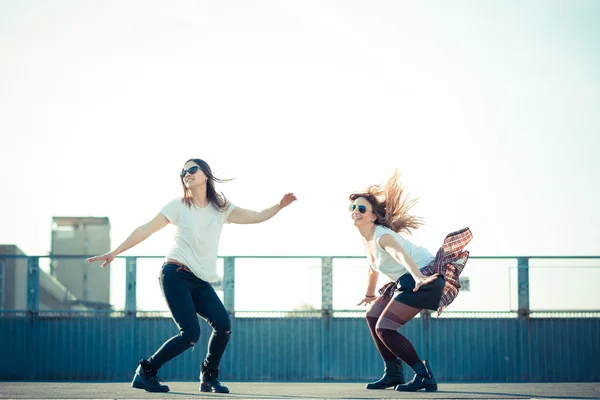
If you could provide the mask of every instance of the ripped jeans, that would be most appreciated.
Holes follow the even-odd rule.
[[[200,335],[200,328],[197,314],[205,320],[213,330],[208,342],[208,352],[202,366],[210,370],[217,370],[222,356],[226,348],[230,336],[231,322],[228,314],[223,304],[210,284],[200,279],[177,264],[165,263],[162,268],[159,278],[159,282],[173,319],[179,329],[179,333],[166,341],[148,360],[150,368],[157,370],[167,362],[195,345]]]

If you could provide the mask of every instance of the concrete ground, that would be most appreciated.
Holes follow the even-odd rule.
[[[23,398],[50,399],[178,399],[190,398],[201,399],[229,398],[240,399],[411,399],[600,399],[600,383],[502,383],[440,384],[437,392],[400,393],[392,389],[382,390],[366,390],[363,383],[336,383],[238,382],[223,382],[231,389],[229,394],[200,393],[196,382],[168,382],[171,391],[167,393],[153,393],[131,388],[129,382],[0,382],[0,398],[18,399]]]

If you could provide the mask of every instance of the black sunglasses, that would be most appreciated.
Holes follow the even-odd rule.
[[[367,210],[366,206],[362,205],[350,204],[349,209],[350,212],[354,211],[357,207],[358,209],[358,211],[362,214],[364,214]]]
[[[198,170],[201,168],[198,166],[193,166],[186,170],[184,168],[180,173],[180,177],[182,178],[188,173],[191,175],[193,175],[198,172]]]

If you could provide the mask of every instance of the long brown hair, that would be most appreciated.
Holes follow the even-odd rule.
[[[222,192],[218,194],[215,188],[215,182],[222,183],[230,181],[233,179],[221,179],[214,176],[210,167],[203,159],[189,159],[184,163],[184,167],[189,162],[193,162],[197,164],[207,177],[206,188],[207,186],[207,197],[210,203],[216,208],[221,211],[223,211],[227,209],[229,205],[225,196]],[[184,177],[181,177],[181,181],[183,189],[183,195],[182,202],[191,208],[192,204],[192,192],[184,185]]]
[[[380,185],[371,185],[363,191],[355,192],[349,195],[349,200],[353,201],[360,197],[364,198],[370,203],[377,218],[375,224],[384,226],[398,233],[403,232],[410,234],[412,229],[417,229],[423,225],[423,221],[420,217],[414,216],[409,214],[410,209],[417,203],[418,199],[410,199],[408,194],[399,179],[400,174],[397,168],[391,177],[383,187]]]

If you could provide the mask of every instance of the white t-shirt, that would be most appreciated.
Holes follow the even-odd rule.
[[[377,225],[374,234],[374,240],[376,244],[374,251],[374,264],[372,264],[373,269],[386,275],[393,281],[397,281],[397,279],[408,271],[405,265],[398,262],[386,251],[380,246],[379,241],[382,236],[388,234],[392,235],[400,244],[407,254],[412,258],[419,268],[426,266],[435,258],[426,248],[415,245],[396,232],[381,225]],[[365,249],[367,254],[369,250]]]
[[[231,203],[226,211],[220,211],[209,202],[208,207],[201,208],[194,205],[190,207],[183,203],[181,197],[171,200],[160,212],[177,228],[174,236],[175,242],[173,246],[166,257],[178,261],[186,266],[199,278],[208,282],[218,281],[219,277],[216,270],[219,241],[222,229],[235,206]]]

